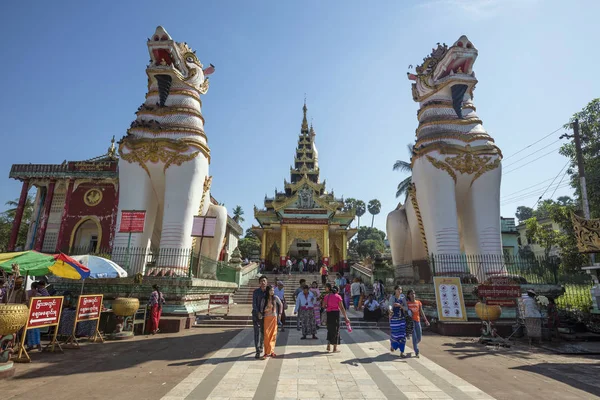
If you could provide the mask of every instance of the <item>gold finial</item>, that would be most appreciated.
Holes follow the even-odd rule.
[[[308,132],[307,114],[306,97],[305,97],[303,109],[303,119],[301,131],[304,132]]]
[[[114,134],[111,140],[111,144],[108,150],[108,153],[107,153],[109,157],[114,158],[116,157],[115,138]]]

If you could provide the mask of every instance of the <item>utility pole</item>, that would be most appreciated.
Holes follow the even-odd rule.
[[[580,183],[580,187],[582,202],[582,208],[585,218],[589,220],[590,218],[589,204],[588,199],[586,182],[585,178],[583,157],[579,132],[579,122],[576,118],[572,125],[574,132],[574,137],[578,167],[578,171]]]

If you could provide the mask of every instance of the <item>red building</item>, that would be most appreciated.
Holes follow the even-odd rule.
[[[9,177],[23,182],[21,193],[9,244],[9,251],[20,250],[15,248],[26,199],[31,189],[36,189],[33,213],[29,228],[24,250],[32,249],[45,252],[68,251],[74,248],[84,248],[94,251],[111,246],[118,207],[118,174],[117,169],[118,161],[114,141],[105,155],[84,161],[66,161],[61,164],[16,164],[12,166]]]
[[[35,250],[52,253],[59,251],[67,253],[87,253],[110,252],[115,234],[118,208],[118,158],[113,140],[106,154],[89,160],[81,161],[65,161],[61,164],[16,164],[12,166],[9,177],[23,182],[23,184],[9,243],[9,251],[24,250]],[[27,197],[32,188],[36,189],[33,214],[29,227],[25,245],[17,248],[16,243]],[[243,233],[243,228],[228,216],[227,229],[220,260],[228,260],[240,237]],[[211,200],[214,204],[218,203],[211,195]]]

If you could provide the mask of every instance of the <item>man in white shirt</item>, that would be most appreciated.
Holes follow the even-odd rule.
[[[291,276],[292,266],[292,262],[290,258],[288,258],[286,262],[286,267],[288,275]]]
[[[301,292],[296,296],[296,303],[294,311],[294,314],[298,314],[298,318],[302,323],[302,335],[301,339],[306,339],[307,335],[311,334],[313,339],[317,339],[316,334],[316,326],[314,314],[314,307],[317,301],[313,293],[309,289],[309,285],[304,285]]]
[[[379,303],[374,299],[374,295],[370,294],[367,300],[364,305],[364,315],[363,319],[366,321],[378,321],[381,317],[381,311]]]

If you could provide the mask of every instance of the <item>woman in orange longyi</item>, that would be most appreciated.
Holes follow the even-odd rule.
[[[265,293],[265,298],[262,300],[260,308],[261,312],[259,317],[262,317],[264,326],[264,352],[263,360],[267,357],[276,357],[275,351],[277,329],[283,307],[281,300],[274,294],[274,290],[271,286],[267,286]]]

